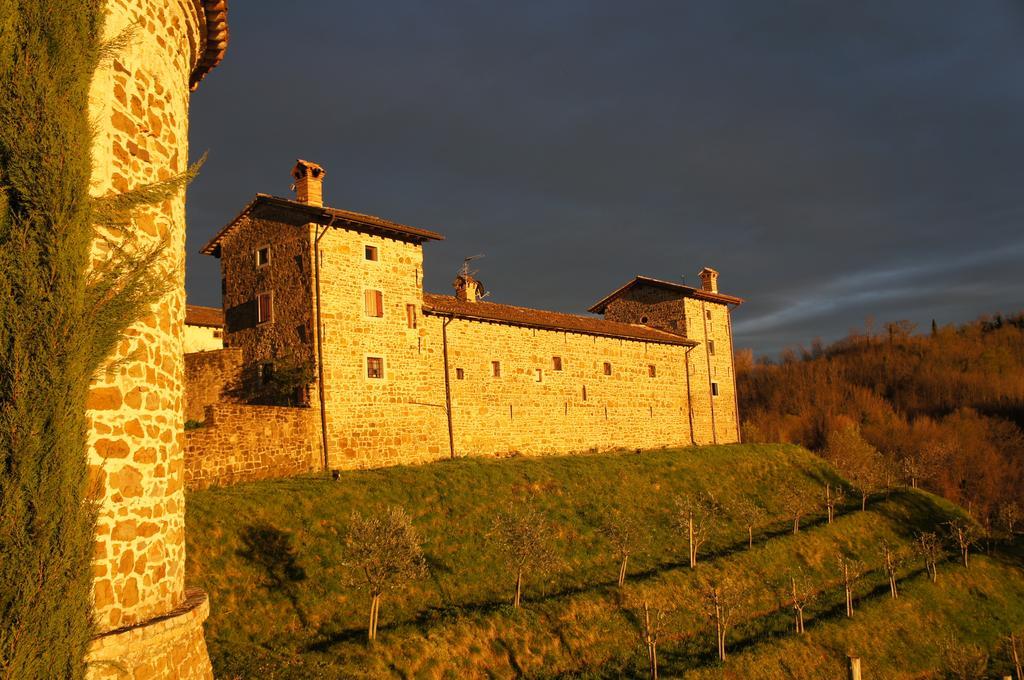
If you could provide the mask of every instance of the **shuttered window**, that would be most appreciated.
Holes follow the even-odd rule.
[[[415,304],[406,304],[407,318],[407,324],[408,328],[413,329],[417,328],[417,310]]]
[[[273,320],[273,314],[272,293],[262,293],[257,296],[257,323],[262,324]]]
[[[365,312],[367,316],[374,317],[383,317],[382,291],[377,290],[365,290]]]

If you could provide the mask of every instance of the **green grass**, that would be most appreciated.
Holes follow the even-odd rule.
[[[951,634],[993,648],[1001,634],[1024,627],[1024,576],[1018,559],[1002,554],[975,557],[969,572],[951,561],[940,565],[939,584],[930,584],[912,559],[901,572],[904,595],[894,602],[877,570],[858,585],[858,612],[846,620],[832,560],[838,549],[878,567],[878,543],[883,539],[906,546],[915,533],[960,514],[956,507],[926,493],[903,491],[875,499],[866,513],[851,505],[829,526],[819,514],[806,519],[801,533],[793,536],[777,491],[788,486],[817,496],[825,481],[841,482],[832,468],[802,448],[775,445],[738,445],[649,452],[499,460],[477,459],[347,473],[338,481],[309,477],[195,492],[188,497],[188,581],[210,593],[212,613],[207,623],[207,641],[218,677],[303,678],[644,677],[645,659],[630,604],[644,598],[671,609],[658,649],[664,677],[711,678],[837,678],[848,652],[863,656],[868,677],[916,678],[937,667],[939,644]],[[368,596],[351,585],[352,575],[342,566],[339,536],[352,510],[372,511],[391,504],[407,508],[423,537],[431,576],[382,601],[379,641],[371,648],[364,643]],[[527,577],[524,608],[517,613],[510,607],[513,580],[485,536],[495,513],[530,495],[559,526],[560,565],[543,581]],[[745,528],[724,520],[693,571],[684,564],[686,548],[667,520],[675,493],[706,488],[727,503],[741,494],[752,496],[775,519],[756,533],[754,549],[747,550]],[[722,575],[746,583],[753,592],[742,622],[729,634],[730,657],[724,668],[714,657],[714,635],[698,610],[700,580]],[[639,513],[649,530],[630,566],[626,589],[616,589],[617,563],[597,529],[599,512],[610,504]],[[822,597],[807,610],[807,635],[794,636],[790,611],[775,586],[797,564],[822,588]]]

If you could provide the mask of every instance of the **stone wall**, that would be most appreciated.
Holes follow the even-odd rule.
[[[207,351],[185,355],[185,421],[202,421],[206,416],[206,410],[208,406],[229,402],[231,397],[224,393],[238,383],[242,370],[242,351],[238,348],[229,348],[216,351]]]
[[[223,404],[207,408],[203,426],[185,431],[185,486],[191,490],[258,480],[285,477],[321,469],[320,456],[319,420],[315,411],[307,408]]]

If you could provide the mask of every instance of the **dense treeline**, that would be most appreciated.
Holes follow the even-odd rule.
[[[827,347],[816,341],[810,349],[786,350],[778,363],[753,361],[750,351],[738,353],[737,368],[745,440],[799,443],[828,456],[830,436],[854,428],[878,453],[878,475],[903,477],[963,505],[984,524],[1017,503],[1024,475],[1024,313],[1009,317],[986,317],[962,326],[931,327],[930,332],[917,333],[914,325],[905,321],[888,324],[876,332],[871,326]]]

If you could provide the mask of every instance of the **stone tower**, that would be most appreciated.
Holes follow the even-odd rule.
[[[94,616],[99,634],[89,651],[91,678],[207,678],[212,676],[201,625],[208,611],[205,593],[187,590],[184,583],[183,404],[183,356],[185,207],[184,192],[178,197],[139,212],[133,233],[142,248],[164,240],[168,246],[159,265],[174,282],[171,291],[152,309],[152,313],[129,330],[117,350],[117,370],[97,380],[89,394],[89,460],[92,479],[101,496],[93,568]],[[97,70],[90,91],[90,118],[96,122],[91,191],[97,197],[180,175],[188,165],[188,124],[190,92],[221,59],[227,45],[226,0],[106,0],[104,36],[109,39],[131,26],[129,46]],[[104,257],[105,249],[98,240],[93,254],[97,262]],[[123,242],[123,235],[109,232],[105,237]]]

